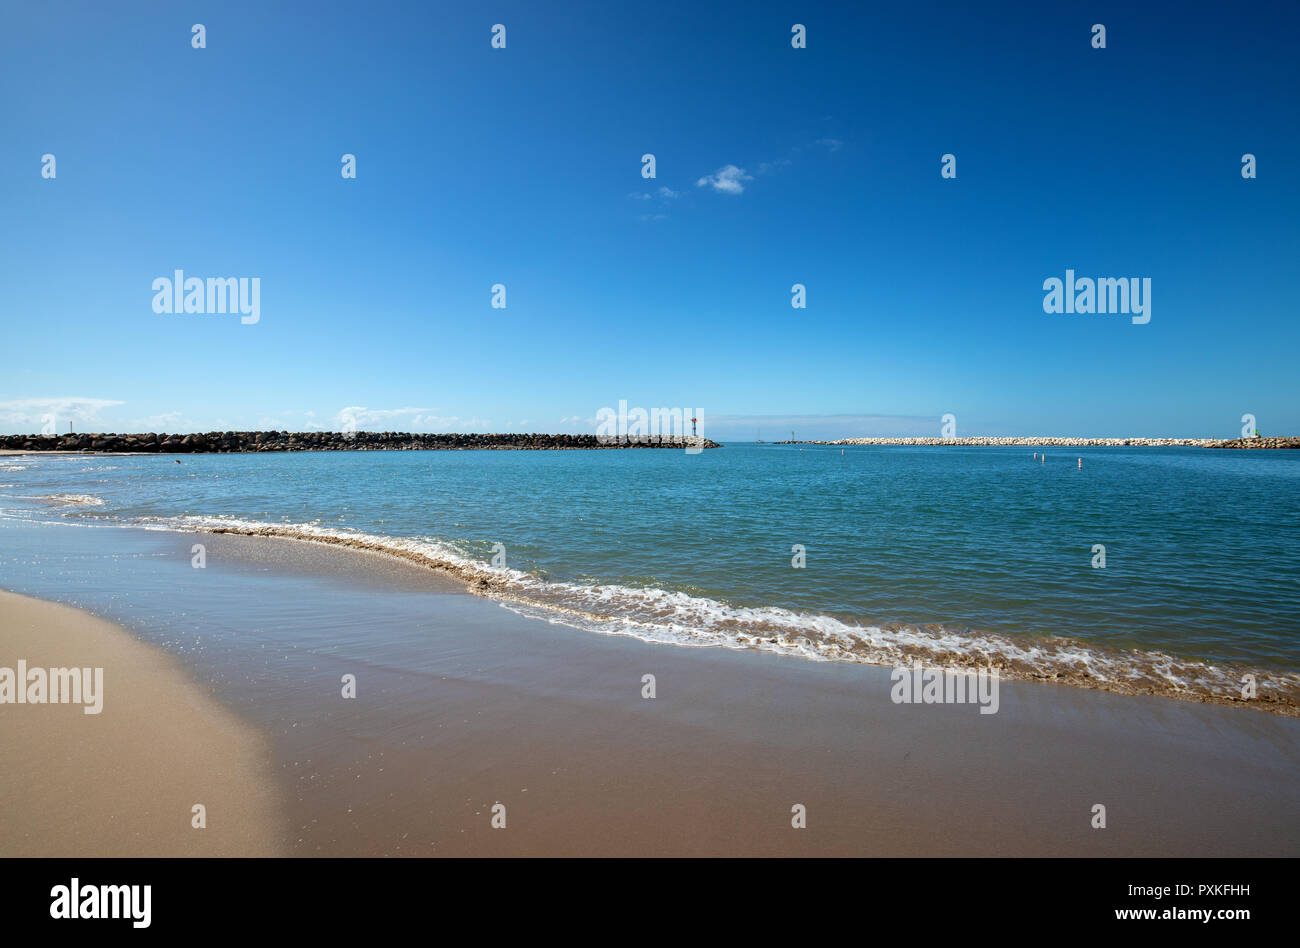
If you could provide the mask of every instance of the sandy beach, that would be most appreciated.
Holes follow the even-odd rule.
[[[297,855],[895,855],[1296,855],[1300,721],[1253,711],[1023,682],[1003,682],[998,714],[980,715],[974,706],[893,704],[888,668],[795,659],[752,651],[668,646],[588,633],[515,614],[411,563],[287,539],[10,524],[0,531],[6,584],[44,595],[55,591],[17,555],[39,530],[44,554],[84,566],[59,595],[128,623],[134,635],[177,656],[195,680],[111,625],[10,595],[1,600],[6,654],[41,663],[105,663],[108,699],[101,721],[64,708],[3,708],[5,759],[24,761],[4,786],[5,852],[271,852],[278,837]],[[188,829],[188,804],[204,798],[222,822],[202,836]],[[260,770],[250,725],[266,740],[273,766]],[[207,543],[207,568],[190,568],[194,542]],[[342,698],[340,681],[355,674],[357,698]],[[1091,826],[1095,805],[1106,806],[1106,829]],[[807,829],[791,826],[795,805],[806,808]],[[656,698],[641,694],[646,674],[655,675]],[[506,827],[491,826],[496,805],[505,806]],[[213,707],[207,688],[239,717]]]
[[[0,591],[0,664],[12,668],[20,658],[30,667],[102,667],[104,687],[102,711],[86,715],[82,704],[0,705],[0,758],[5,762],[0,783],[0,854],[7,856],[211,856],[270,855],[279,851],[276,792],[269,778],[268,748],[262,736],[219,704],[162,650],[143,644],[116,625],[66,606]],[[206,829],[191,827],[193,805],[206,806]]]

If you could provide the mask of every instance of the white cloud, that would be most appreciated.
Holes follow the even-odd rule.
[[[432,409],[411,407],[392,409],[380,409],[374,410],[358,406],[350,406],[339,410],[335,417],[335,422],[339,426],[337,430],[347,431],[352,430],[366,430],[371,426],[406,416],[417,416],[423,413],[432,411]]]
[[[431,414],[417,415],[411,421],[415,429],[436,433],[457,432],[472,432],[491,431],[492,424],[491,420],[477,417],[465,418],[458,416],[439,416]]]
[[[357,430],[396,430],[422,433],[491,432],[497,429],[496,423],[490,419],[478,417],[445,416],[434,414],[433,409],[410,407],[390,409],[372,409],[356,406],[351,406],[341,410],[335,415],[332,430],[344,431]],[[311,424],[308,430],[325,430],[320,425]]]
[[[659,196],[668,199],[674,199],[680,197],[683,192],[673,190],[665,186],[661,186],[658,191]]]
[[[0,427],[39,431],[52,416],[57,431],[64,432],[70,420],[78,429],[99,425],[99,415],[104,409],[126,404],[118,400],[76,397],[54,397],[50,398],[29,398],[0,402]]]
[[[843,145],[843,141],[833,138],[824,138],[816,141],[815,144],[825,147],[831,152],[838,151]]]
[[[126,425],[132,432],[172,432],[194,428],[192,424],[182,424],[182,413],[178,410],[140,418],[133,419]]]
[[[747,174],[745,170],[729,163],[712,174],[701,177],[697,182],[697,187],[710,187],[717,192],[729,194],[741,194],[744,189],[744,182],[753,180],[752,176]]]

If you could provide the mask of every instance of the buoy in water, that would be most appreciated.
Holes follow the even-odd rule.
[[[1078,458],[1078,469],[1082,470],[1082,458]]]

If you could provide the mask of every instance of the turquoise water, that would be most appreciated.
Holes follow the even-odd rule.
[[[1034,448],[839,447],[737,444],[691,456],[681,451],[582,451],[362,452],[183,456],[27,456],[0,459],[0,506],[9,516],[178,528],[266,529],[333,540],[351,537],[457,571],[522,612],[596,631],[680,644],[768,648],[812,657],[890,663],[915,654],[1008,664],[1036,677],[1094,678],[1144,689],[1227,687],[1236,666],[1270,669],[1288,679],[1300,670],[1300,452],[1236,452],[1189,448],[1049,449],[1045,464],[1034,460]],[[495,543],[504,545],[504,569],[490,566]],[[806,548],[805,568],[791,567],[796,543]],[[1105,545],[1106,568],[1094,568],[1094,544]]]

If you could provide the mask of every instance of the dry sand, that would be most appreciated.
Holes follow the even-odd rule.
[[[0,856],[211,856],[270,855],[277,852],[277,807],[265,740],[198,686],[166,653],[140,642],[116,625],[70,607],[0,591],[0,665],[13,669],[22,658],[32,667],[103,667],[103,711],[87,715],[80,704],[0,704]],[[193,805],[205,805],[207,828],[191,828]]]

